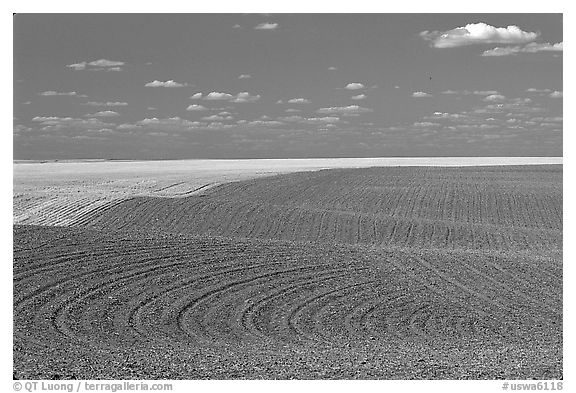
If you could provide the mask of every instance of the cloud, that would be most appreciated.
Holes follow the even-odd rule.
[[[255,30],[273,30],[278,28],[280,24],[276,23],[272,23],[264,22],[266,23],[261,23],[254,27]]]
[[[289,113],[293,113],[302,112],[300,111],[302,110],[293,108],[289,108],[285,110],[285,112]]]
[[[550,89],[544,89],[530,88],[526,90],[526,92],[533,93],[550,93],[553,91]]]
[[[432,95],[428,93],[419,91],[412,93],[412,97],[419,98],[433,97],[432,96]]]
[[[73,64],[68,65],[65,67],[71,68],[75,70],[85,70],[87,65],[87,62],[84,61],[84,62]]]
[[[250,93],[246,92],[241,92],[236,95],[236,97],[230,102],[239,103],[249,103],[258,101],[260,99],[260,95],[250,95]]]
[[[252,78],[252,76],[248,74],[242,74],[240,75],[239,75],[238,79],[248,79]]]
[[[98,59],[100,60],[93,61],[88,63],[89,65],[97,67],[109,67],[122,66],[126,63],[119,61],[115,61],[104,59]]]
[[[347,84],[345,88],[349,90],[357,90],[365,88],[365,86],[361,83],[353,82],[355,83],[351,83]]]
[[[119,116],[119,113],[112,111],[106,110],[108,111],[103,111],[92,114],[86,115],[86,117],[112,117]]]
[[[200,93],[196,93],[191,96],[190,99],[201,99],[203,95],[203,94],[199,92]]]
[[[117,129],[121,130],[128,129],[126,130],[134,129],[138,129],[143,127],[141,126],[136,124],[132,124],[124,123],[125,124],[121,124],[116,127]]]
[[[82,119],[69,117],[43,116],[37,116],[32,119],[32,121],[40,123],[43,131],[52,131],[69,130],[73,131],[86,130],[93,131],[102,129],[115,127],[115,124],[107,123],[104,122],[99,119],[95,118]]]
[[[487,96],[492,95],[498,95],[499,93],[498,91],[492,90],[487,90],[485,91],[473,91],[472,94],[477,95],[483,95]]]
[[[274,120],[256,120],[248,122],[242,123],[239,124],[244,124],[250,126],[279,126],[284,125],[284,123],[280,121]]]
[[[171,87],[169,88],[182,87],[187,85],[185,82],[184,84],[176,82],[172,80],[169,80],[164,82],[156,80],[152,82],[147,83],[146,82],[145,87]]]
[[[459,94],[459,92],[454,90],[447,90],[440,93],[441,94],[451,95],[455,95]]]
[[[546,43],[530,43],[523,46],[519,46],[497,47],[493,49],[487,50],[482,53],[482,56],[489,57],[505,56],[514,55],[521,53],[553,52],[563,52],[563,42],[554,44]]]
[[[317,113],[330,114],[334,113],[351,114],[356,114],[363,113],[372,112],[373,110],[369,108],[364,108],[357,105],[349,105],[351,106],[341,107],[335,107],[321,108],[316,111]]]
[[[367,96],[364,94],[359,94],[361,95],[352,96],[351,99],[354,100],[361,100],[366,99]]]
[[[208,94],[207,94],[205,98],[203,99],[208,100],[230,100],[234,98],[234,96],[230,94],[226,93],[216,92],[212,92]]]
[[[194,104],[190,105],[189,105],[186,110],[189,111],[205,111],[209,109],[205,107],[204,106],[195,104]]]
[[[303,123],[310,124],[322,124],[335,123],[340,121],[341,120],[337,117],[333,116],[330,116],[326,117],[319,117],[303,119],[301,122]]]
[[[333,71],[338,69],[337,68],[337,67],[332,66],[327,69]]]
[[[299,104],[307,104],[311,101],[305,98],[294,98],[287,101],[288,103]]]
[[[122,106],[126,106],[129,104],[125,102],[97,102],[91,101],[84,104],[83,105],[93,106],[98,107],[111,107]]]
[[[483,101],[492,102],[504,102],[506,99],[506,97],[502,95],[496,94],[492,94],[487,96],[483,99]]]
[[[47,91],[43,91],[45,92],[39,93],[39,95],[44,96],[79,96],[75,91],[71,92],[65,92]]]
[[[441,124],[432,122],[415,122],[414,124],[413,122],[413,127],[421,128],[425,128],[436,127],[441,126]]]
[[[68,65],[65,67],[71,68],[78,71],[80,70],[103,71],[122,71],[122,66],[126,63],[119,61],[115,61],[104,59],[100,59],[90,62],[84,61],[77,63]]]
[[[202,120],[213,121],[218,121],[225,120],[225,117],[217,115],[212,115],[208,116],[202,117]]]
[[[522,31],[518,26],[496,27],[483,23],[472,23],[462,27],[458,27],[444,32],[436,31],[424,31],[420,33],[420,37],[430,42],[432,47],[439,48],[449,48],[465,46],[477,44],[521,44],[533,41],[539,36],[539,33]]]
[[[563,92],[561,91],[552,91],[554,92],[550,93],[549,97],[554,98],[563,98]]]

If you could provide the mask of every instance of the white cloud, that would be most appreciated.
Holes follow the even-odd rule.
[[[337,68],[337,67],[332,66],[327,69],[333,71],[338,69]]]
[[[189,98],[192,99],[198,99],[202,98],[203,94],[200,92],[194,94]]]
[[[293,108],[289,108],[285,110],[285,112],[290,113],[295,113],[302,112],[300,111],[302,110]]]
[[[442,124],[431,122],[416,122],[412,124],[414,125],[412,126],[419,128],[426,128],[437,127],[441,125]]]
[[[37,116],[31,120],[39,123],[43,126],[42,131],[48,131],[71,130],[73,131],[84,130],[92,131],[107,128],[115,127],[115,124],[106,123],[96,118],[81,119],[69,117],[43,116]]]
[[[82,70],[86,69],[87,64],[88,63],[84,61],[84,62],[73,64],[68,65],[65,67],[71,68],[75,70]]]
[[[352,96],[351,99],[354,100],[361,100],[366,99],[367,96],[364,94],[359,94],[361,95]]]
[[[333,116],[330,116],[326,117],[322,117],[308,118],[301,121],[302,122],[308,124],[320,124],[335,123],[340,121],[341,120],[337,117]]]
[[[216,115],[212,115],[208,116],[202,117],[202,120],[213,121],[220,121],[226,119],[222,116]]]
[[[243,27],[241,25],[237,24],[236,24],[232,27],[235,29],[240,29]]]
[[[204,99],[207,100],[230,100],[234,98],[234,96],[230,94],[226,93],[216,92],[212,92],[208,94],[207,94]]]
[[[284,125],[284,123],[280,121],[274,120],[256,120],[244,123],[249,126],[279,126]]]
[[[454,90],[447,90],[440,93],[442,94],[451,95],[455,95],[459,94],[459,92]]]
[[[126,63],[119,61],[115,61],[104,59],[100,59],[94,61],[88,62],[84,61],[77,63],[68,65],[65,67],[71,68],[78,71],[80,70],[103,71],[122,71],[121,65],[122,67]]]
[[[307,104],[311,101],[305,98],[294,98],[287,101],[288,103],[303,104]]]
[[[241,92],[236,95],[236,97],[230,102],[239,103],[249,103],[258,101],[260,99],[260,95],[250,95],[250,93],[246,92]]]
[[[544,89],[530,88],[526,90],[526,92],[533,93],[550,93],[553,91],[550,89]]]
[[[356,114],[363,113],[372,112],[373,110],[369,108],[364,108],[357,105],[351,105],[344,107],[335,107],[321,108],[316,111],[317,113],[330,114],[334,113],[334,114],[338,113],[347,114]]]
[[[117,129],[121,130],[128,129],[126,130],[133,129],[138,129],[143,127],[141,126],[136,124],[132,124],[124,123],[125,124],[121,124],[116,127]]]
[[[209,109],[205,107],[204,106],[195,104],[194,104],[190,105],[189,105],[186,110],[189,111],[205,111]]]
[[[248,74],[242,74],[237,78],[240,79],[248,79],[252,78],[252,76]]]
[[[497,47],[483,52],[482,56],[489,57],[505,56],[514,55],[521,53],[553,52],[559,52],[563,51],[563,42],[554,44],[546,43],[530,43],[523,46],[519,46]]]
[[[483,23],[472,23],[462,27],[458,27],[444,32],[436,31],[424,31],[419,34],[424,39],[431,42],[431,46],[437,48],[450,48],[478,44],[489,44],[493,43],[502,44],[521,44],[533,41],[539,36],[539,33],[522,31],[518,26],[496,27]]]
[[[103,111],[95,113],[90,115],[85,115],[88,117],[112,117],[119,116],[119,113],[114,111],[109,111],[109,110],[107,111]]]
[[[365,86],[361,83],[354,82],[352,83],[347,84],[345,88],[349,90],[357,90],[365,88]]]
[[[492,90],[487,90],[485,91],[473,91],[472,94],[477,95],[486,95],[484,96],[493,95],[498,95],[499,93],[498,91]]]
[[[498,94],[492,94],[487,96],[482,100],[489,102],[504,102],[506,99],[506,97],[502,95]]]
[[[276,23],[270,23],[264,22],[266,23],[261,23],[254,27],[255,30],[273,30],[278,28],[280,24]]]
[[[64,92],[48,91],[44,91],[46,92],[39,93],[39,95],[44,96],[78,96],[78,95],[75,91],[71,92]]]
[[[96,67],[113,67],[122,66],[126,63],[119,61],[115,61],[104,59],[100,59],[87,63],[90,65]]]
[[[552,98],[563,98],[563,92],[561,91],[554,91],[548,95]]]
[[[122,106],[126,106],[129,104],[125,102],[97,102],[91,101],[84,104],[84,105],[100,107],[111,107]]]
[[[172,80],[165,81],[165,82],[157,80],[153,80],[155,81],[147,83],[146,82],[145,87],[169,87],[171,88],[187,86],[185,82],[184,84],[176,82]]]
[[[412,93],[412,97],[419,98],[423,98],[432,97],[432,95],[428,93],[419,91]]]

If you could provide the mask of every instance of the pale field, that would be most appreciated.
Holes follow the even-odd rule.
[[[15,162],[13,166],[13,212],[14,224],[71,225],[87,213],[110,206],[135,196],[184,197],[200,193],[220,184],[279,174],[335,168],[353,168],[395,166],[470,166],[548,164],[562,164],[562,157],[435,157],[431,158],[347,158],[325,159],[265,159],[243,160],[180,160],[158,161],[104,161],[96,160],[49,162]]]

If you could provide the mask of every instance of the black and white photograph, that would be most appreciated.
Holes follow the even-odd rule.
[[[263,13],[13,13],[13,122],[11,167],[4,168],[12,177],[12,298],[12,383],[14,391],[84,391],[113,389],[102,381],[125,381],[122,390],[178,390],[165,381],[228,380],[378,380],[384,393],[387,381],[463,381],[492,382],[488,391],[564,389],[563,236],[563,12],[524,13],[520,6],[517,13],[338,13],[323,12]],[[29,381],[45,381],[30,390]]]

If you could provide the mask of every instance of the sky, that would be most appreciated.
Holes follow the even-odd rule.
[[[562,14],[98,14],[17,14],[14,18],[14,110],[13,147],[14,159],[155,159],[476,156],[562,156],[563,95],[562,72]]]

